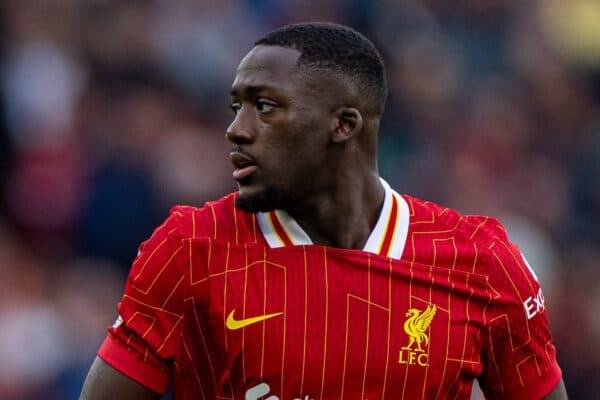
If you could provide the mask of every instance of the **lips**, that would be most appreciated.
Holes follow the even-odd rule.
[[[232,151],[230,154],[231,161],[235,168],[232,175],[235,180],[241,180],[251,175],[257,168],[255,161],[249,156],[240,152],[236,151]]]

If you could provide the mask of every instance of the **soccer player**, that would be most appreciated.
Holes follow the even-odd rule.
[[[141,247],[130,273],[117,319],[99,350],[83,388],[81,399],[158,399],[171,385],[174,399],[469,399],[473,382],[477,378],[488,399],[567,399],[547,320],[546,302],[534,273],[499,222],[488,217],[462,215],[454,210],[398,193],[379,177],[376,156],[377,132],[387,93],[384,65],[372,43],[354,30],[336,24],[309,23],[283,27],[260,39],[240,63],[231,89],[231,106],[235,115],[225,135],[233,145],[230,155],[239,191],[199,208],[183,206],[173,208],[168,218]]]

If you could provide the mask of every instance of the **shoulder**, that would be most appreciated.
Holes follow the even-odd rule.
[[[403,195],[409,206],[411,224],[421,225],[420,230],[426,230],[429,223],[431,229],[437,229],[444,228],[466,236],[471,240],[486,243],[490,243],[495,240],[508,241],[508,235],[506,230],[499,220],[492,216],[463,214],[458,211],[451,208],[445,207],[434,202],[428,201],[405,195]]]
[[[201,207],[179,205],[172,207],[167,218],[157,227],[149,238],[140,244],[138,254],[133,263],[130,275],[132,285],[136,287],[146,287],[155,283],[159,276],[162,282],[167,276],[178,278],[188,272],[180,265],[184,265],[187,255],[182,250],[186,244],[191,242],[190,239],[214,239],[226,241],[231,241],[235,235],[229,227],[234,226],[241,227],[244,221],[235,222],[242,212],[234,208],[235,198],[235,192],[213,202],[209,202]],[[240,233],[237,237],[245,237]]]
[[[201,207],[186,205],[178,205],[171,208],[166,224],[170,226],[175,230],[174,234],[181,239],[200,238],[207,238],[219,240],[229,241],[233,240],[237,241],[247,237],[255,237],[252,231],[256,229],[255,216],[240,210],[235,207],[235,201],[237,197],[237,193],[231,193],[217,200],[208,202]]]
[[[411,196],[403,195],[408,205],[410,215],[409,221],[407,250],[414,259],[426,263],[430,262],[436,265],[441,265],[440,261],[444,261],[444,255],[455,268],[467,269],[471,272],[487,274],[494,257],[494,248],[500,244],[510,246],[508,235],[506,230],[499,220],[491,216],[462,214],[457,210],[440,205],[434,202],[422,200]]]

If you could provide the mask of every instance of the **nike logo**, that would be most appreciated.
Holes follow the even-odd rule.
[[[282,312],[275,313],[256,316],[254,317],[237,320],[234,317],[235,309],[233,309],[226,319],[226,327],[230,330],[235,330],[243,328],[252,324],[266,320],[283,314]]]

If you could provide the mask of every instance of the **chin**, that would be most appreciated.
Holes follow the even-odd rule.
[[[248,187],[241,186],[235,203],[236,207],[244,211],[253,213],[260,212],[266,212],[278,209],[285,209],[291,199],[284,192],[274,187],[266,187],[268,188],[254,190]]]

